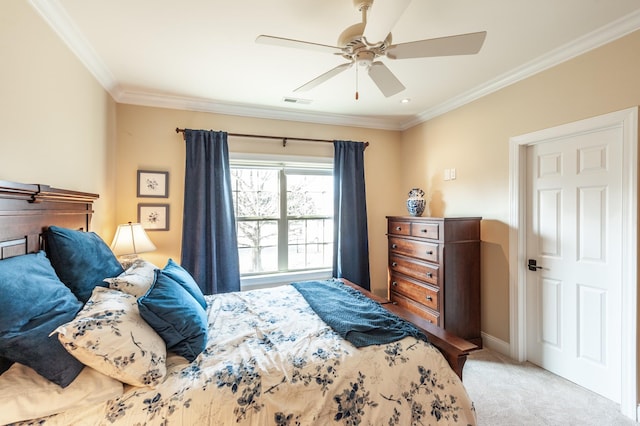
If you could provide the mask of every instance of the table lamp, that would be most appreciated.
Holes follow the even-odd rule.
[[[118,225],[113,241],[111,245],[111,249],[125,269],[129,267],[138,258],[137,254],[156,250],[155,246],[149,238],[143,227],[140,223],[127,222],[129,223]]]

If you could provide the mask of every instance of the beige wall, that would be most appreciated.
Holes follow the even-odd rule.
[[[508,183],[509,175],[509,138],[534,131],[634,106],[640,103],[640,31],[569,61],[404,132],[400,156],[405,164],[401,187],[421,186],[431,194],[431,212],[437,216],[482,216],[482,330],[492,336],[509,342],[509,279],[508,275],[509,249],[508,239],[509,203]],[[443,181],[444,168],[456,168],[457,180]]]
[[[159,265],[163,265],[168,257],[180,260],[182,214],[184,191],[184,145],[182,134],[175,134],[175,128],[209,129],[222,130],[232,133],[259,134],[306,138],[339,139],[371,142],[365,153],[365,177],[367,188],[367,200],[372,288],[377,294],[386,295],[386,229],[385,216],[404,212],[405,190],[398,191],[401,175],[399,157],[400,133],[351,127],[322,125],[286,121],[248,118],[224,115],[125,105],[119,104],[117,108],[117,150],[118,154],[116,190],[118,194],[116,219],[118,223],[137,220],[137,203],[149,203],[162,202],[170,204],[170,231],[150,231],[150,236],[158,248],[156,252],[144,254],[145,258]],[[273,154],[333,157],[333,144],[315,143],[289,141],[284,148],[281,141],[253,140],[230,137],[228,149],[232,152],[255,152]],[[136,198],[137,170],[169,171],[170,175],[169,199]]]
[[[29,5],[24,0],[5,0],[0,3],[0,126],[2,130],[0,136],[0,180],[35,183],[101,194],[96,203],[92,229],[108,239],[113,235],[114,211],[113,177],[115,124],[115,104],[109,95]]]
[[[116,104],[107,93],[29,5],[23,0],[0,1],[0,124],[3,130],[0,140],[0,180],[38,183],[100,194],[92,227],[109,242],[118,223],[137,219],[137,204],[151,199],[136,199],[136,169],[165,170],[170,172],[171,231],[151,233],[159,250],[146,256],[160,264],[169,257],[180,258],[184,155],[182,137],[174,132],[175,127],[210,128],[234,132],[334,139],[368,140],[371,144],[365,153],[371,259],[372,285],[377,294],[385,295],[386,275],[385,215],[405,215],[404,201],[409,188],[422,187],[431,195],[430,211],[435,216],[482,215],[483,262],[482,283],[483,331],[501,340],[509,341],[508,314],[508,139],[517,135],[640,104],[640,31],[408,130],[395,132],[239,117]],[[331,156],[330,145],[290,143],[286,149],[278,142],[230,140],[230,150],[274,153]],[[457,180],[443,182],[444,168],[457,168]]]

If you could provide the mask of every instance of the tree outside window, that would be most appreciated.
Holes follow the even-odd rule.
[[[241,274],[246,275],[331,268],[333,244],[333,180],[330,169],[245,166],[231,165],[231,176],[236,217]]]

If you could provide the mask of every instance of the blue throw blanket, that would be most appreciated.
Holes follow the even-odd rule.
[[[319,317],[331,327],[334,331],[357,347],[390,343],[408,336],[412,336],[427,342],[427,337],[413,325],[385,309],[378,303],[370,299],[360,292],[336,280],[328,280],[326,281],[310,281],[291,283],[299,291]]]

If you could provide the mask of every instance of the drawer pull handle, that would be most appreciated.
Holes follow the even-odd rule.
[[[433,322],[430,318],[428,321],[429,323],[433,323]]]
[[[398,266],[397,265],[397,263],[396,262],[392,262],[391,266],[394,267]]]
[[[427,272],[426,275],[428,278],[432,278],[433,276],[434,275],[430,272]]]
[[[428,229],[421,229],[421,232],[426,233],[428,232]]]
[[[398,284],[398,283],[394,281],[393,283],[392,281],[392,286],[396,287]]]
[[[431,295],[427,295],[426,298],[426,300],[431,301],[433,301],[433,299]]]
[[[391,248],[392,247],[394,249],[398,248],[397,247],[397,244],[392,244]]]
[[[430,250],[425,253],[428,255],[432,255],[435,253],[431,250]]]
[[[403,229],[399,226],[397,226],[396,229],[397,231],[401,231]]]

